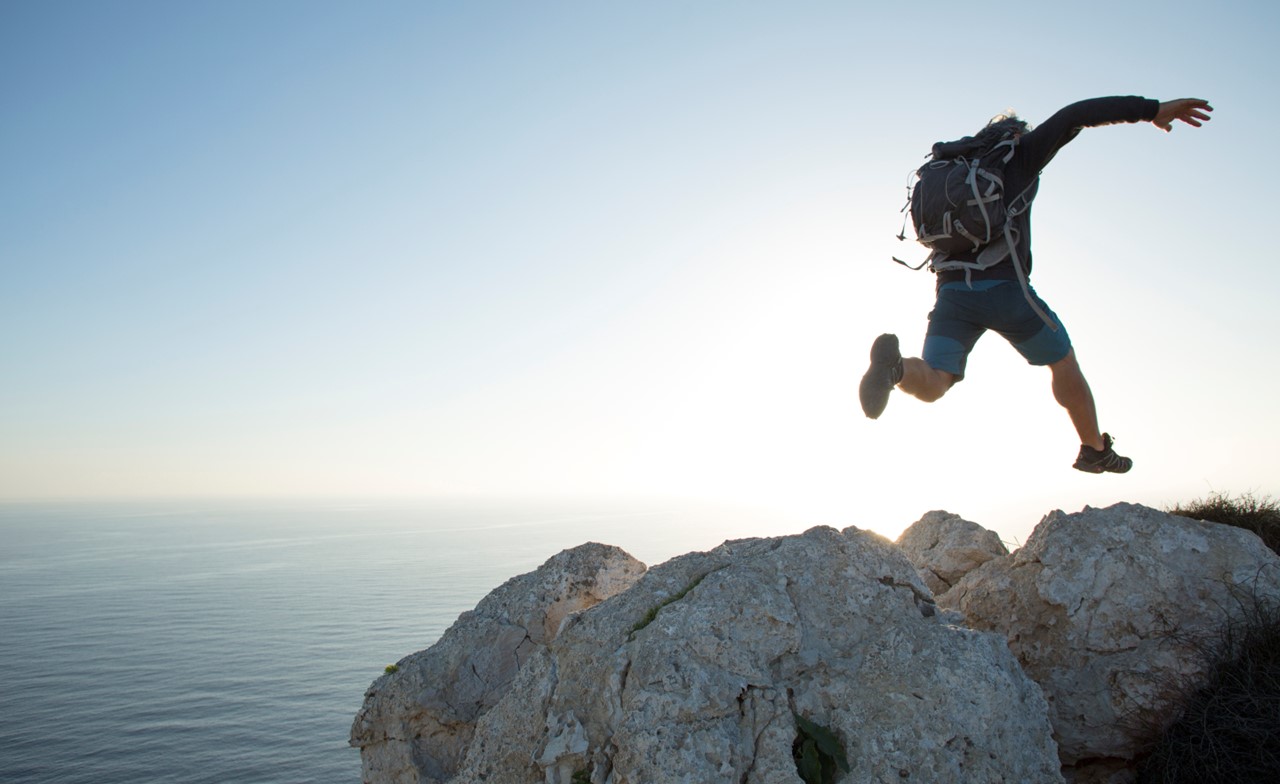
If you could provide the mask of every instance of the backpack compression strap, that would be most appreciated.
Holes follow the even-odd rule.
[[[1016,242],[1011,228],[1014,218],[1030,209],[1030,205],[1038,190],[1038,178],[1034,180],[1008,203],[1008,220],[1005,227],[1005,237],[1010,259],[1013,265],[1026,300],[1031,308],[1052,331],[1057,332],[1058,326],[1039,305],[1031,292],[1026,271],[1017,253]],[[1008,155],[1012,156],[1012,149]]]
[[[1056,333],[1058,326],[1040,306],[1031,292],[1027,275],[1016,251],[1016,244],[1010,227],[1006,224],[1005,235],[1006,241],[1008,245],[1010,258],[1016,273],[1025,298],[1031,308],[1050,329]]]
[[[1002,199],[1003,181],[995,175],[981,168],[976,160],[969,163],[969,170],[966,181],[972,189],[974,198],[970,203],[978,208],[981,213],[986,230],[986,237],[982,240],[973,235],[960,224],[954,225],[957,231],[972,242],[975,249],[991,242],[991,218],[986,208],[987,204]],[[992,152],[1006,145],[1009,149],[1002,159],[1002,164],[1007,164],[1013,156],[1016,149],[1017,137],[1000,142],[992,148]],[[985,193],[979,191],[978,177],[984,177],[988,182]]]
[[[946,213],[942,236],[951,236],[952,230],[960,234],[970,241],[975,250],[992,241],[991,230],[991,218],[986,205],[1002,199],[1003,182],[999,177],[979,167],[976,162],[970,162],[966,182],[971,187],[974,198],[968,202],[979,209],[986,231],[986,238],[979,238],[966,229],[962,223],[957,222],[953,223],[950,219],[950,212]],[[985,192],[980,191],[979,178],[987,179],[988,183]],[[927,237],[921,241],[933,238]]]

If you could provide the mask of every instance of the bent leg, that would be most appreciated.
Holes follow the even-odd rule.
[[[978,340],[986,332],[984,306],[988,298],[987,289],[965,290],[945,287],[938,290],[934,308],[928,316],[929,321],[921,357],[903,359],[903,376],[898,386],[901,390],[924,402],[932,402],[941,398],[956,383],[964,378],[968,357]]]
[[[1066,409],[1082,445],[1101,452],[1106,449],[1099,427],[1095,403],[1091,390],[1080,368],[1068,334],[1061,321],[1045,302],[1032,289],[1028,292],[1053,322],[1052,326],[1045,323],[1027,301],[1026,294],[1011,286],[1002,292],[1008,316],[995,327],[1031,365],[1049,367],[1052,374],[1052,389],[1055,400]]]
[[[956,381],[957,375],[931,367],[921,358],[903,358],[903,377],[899,383],[898,388],[924,402],[934,402],[943,396]]]
[[[1081,371],[1073,348],[1064,358],[1049,365],[1052,375],[1052,389],[1056,401],[1066,409],[1083,445],[1099,450],[1105,449],[1104,441],[1099,428],[1095,402],[1088,384]]]

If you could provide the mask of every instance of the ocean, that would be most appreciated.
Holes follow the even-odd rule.
[[[593,540],[618,545],[650,566],[687,551],[711,548],[726,539],[787,532],[765,514],[704,506],[629,502],[194,502],[0,504],[0,782],[74,784],[360,782],[359,752],[346,744],[350,726],[367,686],[390,664],[433,643],[458,616],[511,576],[529,571],[562,549]]]

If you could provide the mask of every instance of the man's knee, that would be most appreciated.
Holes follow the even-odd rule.
[[[941,398],[955,383],[957,376],[945,371],[939,370],[929,366],[924,361],[916,359],[911,361],[906,370],[901,388],[909,394],[924,402],[933,402]]]
[[[925,402],[934,402],[943,397],[955,383],[956,377],[944,371],[932,370],[930,384],[916,397]]]
[[[1073,348],[1068,350],[1067,354],[1061,359],[1050,364],[1049,367],[1055,378],[1067,378],[1081,375],[1081,371]]]

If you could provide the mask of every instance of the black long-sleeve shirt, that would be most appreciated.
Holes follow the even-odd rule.
[[[1007,200],[1038,187],[1039,174],[1062,147],[1076,137],[1083,128],[1113,124],[1149,121],[1155,118],[1159,107],[1159,101],[1135,96],[1097,98],[1080,101],[1064,107],[1035,129],[1021,136],[1012,159],[1004,170],[1004,193]],[[1014,219],[1018,238],[1018,255],[1028,276],[1032,266],[1030,219],[1030,207]],[[1016,279],[1017,275],[1010,260],[1006,260],[987,270],[971,272],[970,279]],[[965,279],[964,269],[937,272],[937,285]],[[970,261],[976,259],[978,251],[954,254],[951,258]]]

